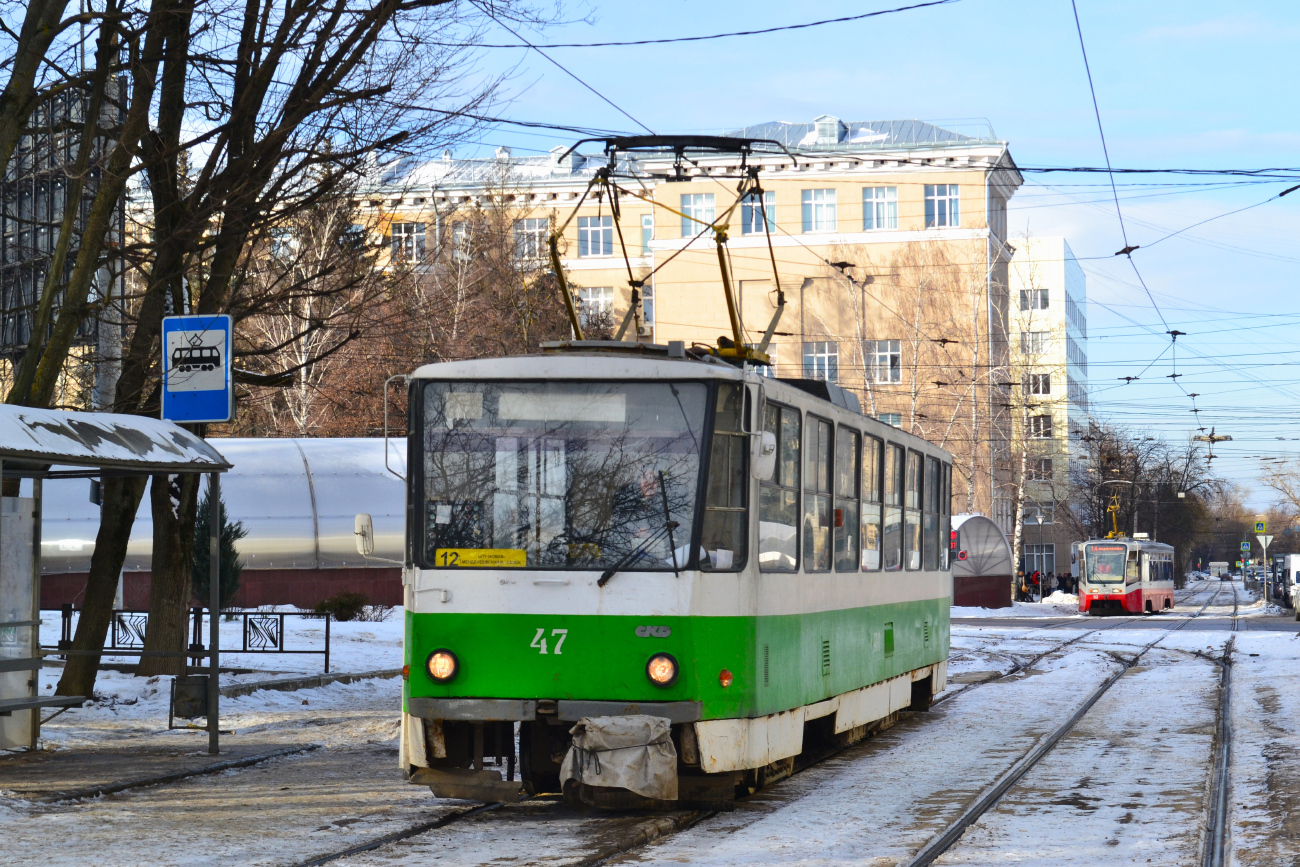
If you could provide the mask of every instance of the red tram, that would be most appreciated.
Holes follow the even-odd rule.
[[[1100,614],[1117,613],[1156,613],[1174,607],[1174,550],[1172,546],[1146,540],[1121,538],[1088,541],[1079,547],[1079,610],[1084,613]]]

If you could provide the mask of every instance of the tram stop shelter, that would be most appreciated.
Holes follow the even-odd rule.
[[[952,519],[953,540],[956,548],[952,551],[953,605],[989,608],[1003,608],[1012,606],[1013,559],[1005,535],[995,522],[982,515],[955,515]]]
[[[37,748],[41,709],[81,705],[85,697],[39,695],[38,673],[43,663],[40,642],[41,519],[42,487],[44,480],[131,475],[209,473],[215,495],[219,476],[232,465],[204,440],[173,423],[134,415],[59,411],[0,404],[0,479],[32,479],[32,496],[0,498],[0,749]],[[186,651],[183,655],[209,657],[209,752],[217,752],[217,668],[220,650],[216,639],[218,618],[210,617],[212,636],[209,654]],[[219,580],[211,581],[214,598],[219,590]],[[218,567],[214,548],[211,565],[215,573]]]

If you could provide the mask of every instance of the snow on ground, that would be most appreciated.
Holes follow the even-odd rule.
[[[42,738],[52,747],[84,745],[166,731],[171,677],[140,677],[106,668],[97,677],[93,702],[60,715],[42,728]],[[384,709],[393,721],[400,703],[400,679],[371,679],[351,684],[336,683],[308,691],[282,692],[262,689],[251,695],[221,699],[222,727],[262,725],[278,714],[300,717],[313,705],[327,714],[361,705]],[[383,622],[331,622],[331,672],[354,673],[401,668],[404,610],[395,607]],[[221,653],[222,667],[257,669],[247,673],[221,675],[222,686],[300,674],[323,673],[323,655]],[[324,621],[287,616],[285,623],[287,649],[321,649],[324,642]],[[242,620],[221,620],[222,647],[242,648]],[[58,612],[43,612],[41,643],[56,644],[59,637],[60,619]],[[42,694],[53,694],[63,668],[47,666],[39,673]],[[133,657],[106,658],[106,662],[134,663]],[[188,733],[172,732],[172,738],[193,737]]]
[[[971,606],[951,606],[950,611],[951,618],[990,617],[1085,617],[1078,610],[1078,596],[1064,593],[1058,590],[1051,594],[1042,602],[1014,602],[1010,608],[987,608]]]
[[[1044,734],[1054,729],[1127,656],[1158,637],[1161,644],[1109,692],[1062,743],[938,863],[947,864],[1010,862],[1039,865],[1180,864],[1198,861],[1219,668],[1205,657],[1218,655],[1230,637],[1223,616],[1232,612],[1231,595],[1212,582],[1180,594],[1180,613],[1192,613],[1211,597],[1218,631],[1198,631],[1196,620],[1174,633],[1166,616],[1099,632],[1100,623],[952,626],[949,695],[929,713],[906,716],[897,726],[747,800],[696,827],[621,860],[670,864],[897,864],[938,832]],[[33,863],[285,865],[353,846],[467,806],[402,782],[396,766],[398,678],[287,692],[262,692],[221,702],[226,742],[267,749],[318,742],[322,749],[234,771],[72,804],[34,805],[0,796],[0,863]],[[1294,684],[1300,648],[1294,632],[1236,632],[1233,714],[1233,862],[1245,866],[1297,863],[1300,818],[1300,692]],[[352,864],[570,863],[588,856],[641,818],[577,814],[546,800],[498,809],[339,863]],[[129,743],[196,753],[206,746],[205,732],[166,729],[167,681],[103,672],[96,705],[64,713],[44,728],[51,743],[60,748]],[[400,667],[401,610],[384,623],[334,624],[334,671]],[[272,671],[319,672],[319,657],[249,656],[261,672],[222,680],[262,678]],[[291,626],[290,641],[320,640],[320,620]],[[1241,613],[1252,620],[1268,617],[1264,604],[1242,597]],[[977,685],[1047,651],[1054,651],[1025,671]],[[239,641],[239,624],[223,622],[223,644]],[[1020,604],[1032,612],[1070,603]]]
[[[1209,757],[1213,747],[1219,672],[1214,663],[1187,653],[1156,648],[1115,684],[1052,751],[935,863],[941,865],[983,865],[1002,860],[1037,867],[1091,867],[1102,864],[1182,865],[1199,862]]]
[[[1230,842],[1234,864],[1264,867],[1297,863],[1297,842],[1300,838],[1300,718],[1300,691],[1297,687],[1297,674],[1300,670],[1300,641],[1295,633],[1253,631],[1237,634],[1233,656],[1231,789],[1230,812],[1233,819]]]
[[[787,864],[893,864],[913,852],[956,817],[960,810],[1077,705],[1079,693],[1101,682],[1118,664],[1099,646],[1042,661],[1037,669],[960,694],[928,713],[911,716],[892,729],[738,805],[735,813],[721,815],[630,858],[638,863],[712,865]]]

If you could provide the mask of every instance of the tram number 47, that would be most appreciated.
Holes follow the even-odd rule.
[[[543,627],[537,629],[536,635],[530,645],[533,648],[538,648],[540,654],[548,654],[548,640],[545,636],[546,629]],[[562,653],[562,647],[567,637],[568,629],[551,629],[551,637],[559,639],[555,642],[554,654],[558,655]]]

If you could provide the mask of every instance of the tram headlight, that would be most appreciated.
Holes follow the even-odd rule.
[[[426,669],[429,675],[435,682],[446,683],[452,680],[458,672],[458,660],[455,654],[447,649],[438,649],[431,653],[426,662]]]
[[[678,664],[674,657],[666,653],[657,653],[648,660],[646,668],[646,673],[651,682],[660,687],[669,687],[674,684],[678,676]]]

